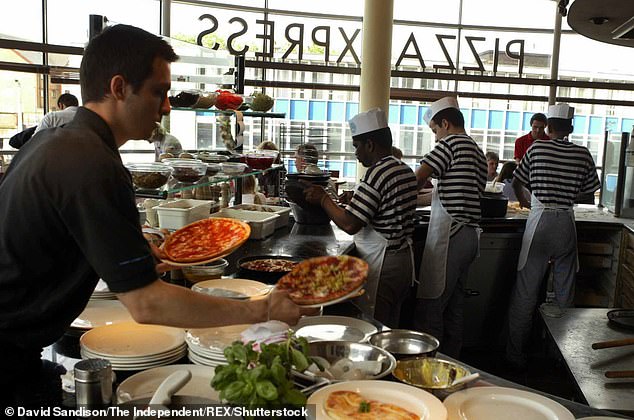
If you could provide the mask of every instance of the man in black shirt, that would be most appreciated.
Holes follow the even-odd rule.
[[[131,139],[148,138],[155,126],[171,109],[166,95],[170,88],[170,64],[178,58],[170,46],[158,37],[140,29],[125,25],[115,25],[92,39],[86,48],[80,70],[83,106],[78,109],[75,119],[64,127],[51,128],[38,134],[38,141],[27,143],[16,156],[0,184],[0,321],[0,406],[41,406],[59,404],[59,373],[39,359],[42,348],[54,342],[83,310],[100,276],[138,322],[196,328],[238,323],[252,323],[266,320],[268,315],[294,325],[302,312],[284,293],[273,294],[269,299],[250,302],[224,299],[197,293],[159,280],[156,272],[168,268],[155,263],[154,256],[140,229],[130,175],[123,165],[117,149]]]

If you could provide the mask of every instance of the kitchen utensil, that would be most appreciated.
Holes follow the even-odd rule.
[[[454,392],[463,387],[467,383],[462,381],[463,378],[475,379],[469,370],[457,363],[451,361],[430,357],[420,357],[416,358],[398,361],[396,367],[393,372],[393,376],[400,380],[401,382],[431,391],[445,391],[444,397],[449,393]]]
[[[593,343],[592,346],[593,349],[601,349],[606,348],[619,347],[629,345],[634,345],[634,338],[625,338],[627,339],[612,340],[600,342]]]
[[[506,216],[508,205],[508,199],[500,193],[488,193],[484,192],[480,200],[481,216],[484,217],[502,217]]]
[[[634,378],[634,370],[627,370],[625,371],[607,371],[605,372],[605,376],[609,378]]]
[[[366,341],[369,336],[377,332],[377,328],[369,322],[355,318],[340,316],[313,316],[300,318],[298,324],[291,328],[296,331],[296,336],[305,337],[309,342],[318,341],[348,341],[361,342]]]
[[[370,344],[380,347],[390,352],[398,360],[411,357],[420,356],[425,356],[434,357],[440,344],[436,338],[428,334],[410,330],[398,329],[394,329],[373,334],[368,340]]]
[[[616,309],[618,310],[612,310],[607,313],[608,320],[613,324],[623,328],[632,329],[634,330],[634,310]]]
[[[155,410],[169,410],[168,406],[170,405],[172,396],[190,380],[192,375],[190,371],[183,369],[172,373],[160,384],[149,403],[150,407]],[[140,416],[134,416],[135,420],[142,417]]]
[[[351,370],[355,369],[359,369],[358,373],[364,375],[363,379],[379,379],[384,377],[391,373],[396,366],[396,360],[390,353],[382,349],[368,344],[342,341],[318,341],[309,344],[308,354],[312,357],[318,357],[327,361],[331,368],[340,361],[347,359],[350,361],[349,366]],[[295,375],[304,379],[315,380],[321,378],[318,373],[313,373],[308,370],[302,373],[294,372]],[[373,363],[368,364],[363,362],[377,362],[381,364],[378,373],[367,372],[363,370],[365,366],[373,367]],[[350,380],[343,377],[337,378],[324,378],[333,383],[341,381]],[[352,377],[352,374],[345,377]]]
[[[454,380],[450,385],[451,388],[457,387],[457,386],[465,384],[475,380],[479,378],[480,374],[477,372],[474,373]]]
[[[77,405],[89,409],[109,406],[112,399],[112,368],[111,364],[108,360],[97,358],[79,361],[74,367],[74,372],[76,396]]]

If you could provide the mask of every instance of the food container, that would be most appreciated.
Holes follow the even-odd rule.
[[[169,96],[170,105],[173,107],[190,107],[194,105],[198,100],[200,96],[200,92],[195,91],[191,90],[192,91],[183,91],[174,96]]]
[[[182,268],[183,274],[188,281],[192,283],[197,283],[201,281],[213,279],[219,279],[224,273],[224,271],[228,265],[228,261],[222,258],[206,264],[194,266],[187,266]]]
[[[253,169],[258,170],[262,170],[270,168],[276,159],[278,155],[278,151],[272,150],[259,150],[255,151],[246,153],[246,161],[247,165]]]
[[[220,164],[214,163],[206,163],[207,165],[206,175],[209,176],[214,176],[219,172],[220,172],[221,167]]]
[[[153,208],[157,212],[160,228],[169,229],[178,229],[186,225],[205,218],[209,217],[212,201],[188,199],[182,199],[163,203]]]
[[[276,220],[280,215],[269,213],[225,208],[220,211],[212,214],[211,217],[226,217],[241,220],[248,223],[251,228],[250,239],[262,239],[274,233]]]
[[[273,272],[269,269],[258,270],[246,267],[246,264],[253,261],[280,260],[290,261],[296,263],[303,261],[300,258],[282,255],[273,256],[269,255],[260,255],[256,256],[250,256],[242,258],[237,262],[238,270],[238,277],[261,281],[268,284],[274,284],[282,277],[291,271],[292,269],[285,269],[275,268]]]
[[[130,171],[134,186],[139,189],[147,189],[152,190],[160,188],[166,184],[173,169],[167,165],[160,163],[132,163],[125,166]]]
[[[348,380],[373,379],[380,379],[390,374],[397,365],[395,358],[388,352],[380,348],[368,344],[349,341],[317,341],[309,343],[308,354],[326,366],[326,371],[322,372],[314,366],[304,373],[293,372],[295,375],[306,379],[314,379],[318,377],[324,377],[332,382],[338,382]]]
[[[236,162],[223,162],[225,163],[221,163],[222,172],[226,175],[231,176],[242,174],[248,166],[244,163]]]
[[[227,156],[212,152],[208,151],[199,151],[197,155],[197,158],[202,161],[208,163],[220,163],[227,162],[229,158]]]
[[[481,216],[484,217],[494,218],[495,217],[505,217],[507,212],[508,206],[508,199],[500,193],[487,193],[485,192],[480,200]]]
[[[472,373],[460,364],[449,361],[431,357],[422,357],[411,359],[398,361],[393,372],[394,377],[407,384],[422,388],[430,392],[439,397],[443,397],[464,387],[467,384],[464,382],[451,387],[451,383]]]
[[[368,340],[370,344],[384,349],[391,353],[397,360],[419,356],[425,356],[434,357],[440,344],[436,338],[428,334],[411,330],[399,329],[385,331],[376,333],[370,336]]]
[[[180,159],[178,160],[168,161],[167,163],[173,170],[172,175],[177,181],[185,183],[194,183],[199,181],[202,177],[206,175],[207,168],[207,164],[199,160],[193,159]]]
[[[289,216],[291,209],[287,207],[268,205],[246,204],[241,204],[230,207],[231,208],[239,210],[255,211],[278,214],[280,217],[276,219],[275,229],[283,228],[288,226]]]

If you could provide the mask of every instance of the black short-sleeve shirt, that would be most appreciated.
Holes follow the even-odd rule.
[[[82,107],[78,111],[74,120],[64,126],[40,131],[18,152],[0,183],[0,342],[18,348],[31,349],[48,345],[57,339],[84,308],[100,276],[113,292],[126,292],[153,282],[157,277],[151,251],[141,232],[130,175],[123,165],[110,128],[96,113]]]

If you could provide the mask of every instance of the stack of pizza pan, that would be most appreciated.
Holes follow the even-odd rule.
[[[188,355],[191,362],[195,364],[214,367],[220,365],[228,364],[224,354],[224,349],[229,346],[235,341],[241,340],[241,333],[247,329],[250,325],[232,325],[222,327],[198,329],[192,329],[187,331],[185,338],[189,350]]]
[[[92,300],[112,300],[116,299],[116,294],[110,291],[107,285],[103,280],[99,279],[99,280],[90,298]]]
[[[171,364],[181,359],[185,356],[187,349],[184,330],[177,328],[154,325],[139,324],[132,321],[97,327],[83,334],[80,340],[80,351],[82,358],[102,358],[110,361],[113,369],[126,371],[141,370]]]

